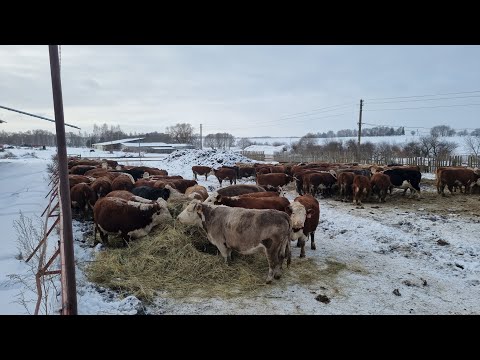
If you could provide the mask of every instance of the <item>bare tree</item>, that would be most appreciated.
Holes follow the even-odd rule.
[[[454,142],[443,141],[439,139],[439,136],[429,135],[431,136],[421,137],[420,140],[420,147],[422,156],[427,157],[431,156],[435,157],[440,156],[444,157],[445,156],[450,156],[457,146]]]
[[[204,146],[207,147],[211,147],[212,149],[216,149],[215,148],[216,143],[214,134],[207,134],[209,135],[205,136],[204,142]]]
[[[464,141],[466,146],[470,152],[470,154],[476,156],[476,157],[480,156],[480,135],[478,136],[469,136],[465,137]]]
[[[252,142],[247,138],[242,138],[237,141],[237,146],[241,148],[242,150],[251,145],[252,145]]]
[[[456,132],[450,126],[444,125],[439,125],[432,128],[431,127],[430,134],[433,136],[439,137],[439,136],[443,137],[447,137],[454,136]]]
[[[166,128],[166,133],[170,135],[174,143],[182,143],[191,144],[193,141],[194,133],[194,129],[192,125],[188,123],[178,123],[178,124]]]

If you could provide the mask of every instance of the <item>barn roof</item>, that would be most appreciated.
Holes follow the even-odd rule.
[[[94,145],[111,145],[115,144],[128,143],[132,141],[135,141],[140,140],[145,138],[126,138],[128,139],[123,139],[110,141],[98,143],[91,144]]]

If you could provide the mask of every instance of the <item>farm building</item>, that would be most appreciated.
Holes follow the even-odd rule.
[[[140,142],[132,143],[134,142],[123,142],[122,145],[122,149],[128,151],[133,151],[131,152],[138,151],[140,147],[142,151],[152,153],[160,153],[167,154],[171,153],[176,150],[187,149],[192,149],[195,147],[190,144],[169,144],[161,142],[142,143]]]
[[[109,151],[120,150],[124,147],[122,145],[123,143],[127,143],[130,141],[134,141],[141,140],[144,138],[133,138],[129,139],[122,139],[92,144],[92,147],[98,150],[105,151]]]

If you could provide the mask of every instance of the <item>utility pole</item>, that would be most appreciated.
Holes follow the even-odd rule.
[[[57,146],[59,177],[59,198],[61,219],[60,226],[61,231],[60,242],[61,270],[62,298],[62,315],[77,315],[77,305],[74,252],[70,192],[68,174],[68,166],[66,146],[64,116],[60,72],[58,45],[49,45],[49,51],[51,74],[55,119]]]
[[[202,124],[200,124],[200,149],[203,149],[203,144],[202,129]]]
[[[357,160],[359,163],[360,159],[360,153],[361,135],[362,117],[363,99],[360,99],[360,106],[359,115],[359,119],[358,126],[359,124],[358,134],[357,153]]]

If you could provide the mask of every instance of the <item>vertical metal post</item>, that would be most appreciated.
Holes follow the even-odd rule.
[[[61,232],[60,252],[61,256],[62,284],[62,315],[77,315],[77,304],[74,253],[71,209],[70,204],[71,203],[68,176],[68,166],[66,146],[64,117],[59,58],[58,49],[58,45],[49,45],[49,50],[52,86],[56,129],[57,149],[59,175],[60,207],[61,220],[60,224]]]
[[[360,162],[360,153],[361,135],[362,117],[363,100],[361,98],[360,103],[359,120],[358,124],[359,126],[358,135],[357,154],[357,161]]]

